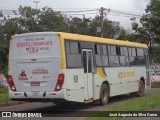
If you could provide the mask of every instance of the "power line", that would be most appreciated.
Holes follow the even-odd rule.
[[[98,12],[100,9],[95,8],[93,9],[77,10],[60,10],[62,11],[58,10],[53,11],[55,12],[59,12],[63,14],[72,15],[85,15],[94,14],[98,14],[94,12]],[[104,7],[103,13],[105,14],[106,11],[107,13],[109,9],[111,11],[108,13],[107,14],[115,16],[124,17],[133,17],[140,18],[144,15],[140,14],[139,14],[131,12],[116,10],[105,8]],[[16,13],[16,15],[20,15],[19,10],[15,9],[11,10],[12,9],[0,9],[0,12],[1,10],[3,14],[11,15],[15,15],[15,13],[13,11],[17,12]],[[26,12],[29,13],[34,13],[36,12],[28,11],[30,12]],[[47,12],[44,11],[45,14],[47,14]],[[49,12],[48,12],[49,15],[51,13]]]
[[[141,18],[143,16],[136,16],[123,14],[112,13],[108,14],[112,16],[124,17],[133,18],[133,17],[137,18]]]
[[[132,12],[121,11],[117,10],[112,10],[111,8],[111,13],[110,14],[112,15],[124,17],[133,17],[140,18],[144,15],[141,14],[137,14]]]
[[[90,13],[78,14],[74,13],[76,14],[72,13],[74,14],[70,13],[68,14],[68,13],[66,14],[72,16],[73,15],[89,15],[94,14],[95,15],[99,13],[97,13],[93,12],[95,13]]]
[[[87,10],[75,11],[61,11],[59,12],[68,13],[74,13],[77,12],[75,13],[83,12],[87,12],[98,11],[100,9],[89,9],[91,10]]]

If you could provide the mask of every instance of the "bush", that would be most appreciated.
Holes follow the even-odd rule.
[[[151,85],[152,88],[160,88],[160,82],[152,82]]]

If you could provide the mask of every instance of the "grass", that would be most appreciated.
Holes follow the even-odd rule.
[[[133,100],[129,100],[128,102],[120,104],[121,105],[112,106],[114,107],[110,108],[103,112],[101,112],[97,114],[96,113],[96,117],[89,117],[85,119],[88,120],[117,120],[121,118],[122,117],[103,117],[101,116],[106,116],[107,112],[105,111],[111,111],[109,112],[114,111],[112,112],[117,111],[130,111],[130,112],[134,111],[132,112],[137,111],[143,111],[153,107],[158,106],[160,105],[160,93],[152,96],[147,96],[139,98]]]
[[[6,88],[0,87],[0,103],[9,102],[10,101],[8,93],[8,88]]]
[[[151,87],[154,88],[160,88],[160,82],[152,82]]]

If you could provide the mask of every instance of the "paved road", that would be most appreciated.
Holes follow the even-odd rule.
[[[123,103],[131,99],[138,99],[136,98],[129,98],[129,96],[128,96],[124,95],[126,96],[115,97],[111,98],[109,102],[106,106],[102,106],[90,104],[73,103],[69,103],[59,106],[55,105],[51,103],[32,103],[19,105],[7,107],[0,108],[0,111],[30,111],[34,112],[41,111],[48,111],[52,113],[52,115],[56,116],[60,116],[58,117],[54,117],[54,120],[72,120],[83,119],[83,117],[70,117],[73,116],[78,114],[80,113],[77,111],[83,111],[79,114],[84,114],[82,115],[86,116],[91,115],[95,112],[93,111],[103,111],[110,107],[111,107],[118,104]],[[156,88],[148,90],[145,91],[145,95],[152,95],[158,93],[160,93],[160,88]],[[49,117],[46,118],[46,120],[53,120],[53,118]],[[39,120],[41,120],[41,119],[42,118],[36,118]],[[57,111],[61,111],[59,113],[55,112]],[[32,120],[32,118],[29,118],[29,120]],[[7,120],[9,119],[14,120],[10,118],[9,118]],[[43,117],[42,120],[43,120],[45,119]],[[69,117],[65,117],[68,116],[70,116]],[[17,117],[16,120],[18,120]],[[28,119],[27,117],[26,119]]]

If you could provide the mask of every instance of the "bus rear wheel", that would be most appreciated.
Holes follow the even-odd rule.
[[[105,84],[103,84],[101,88],[100,97],[100,104],[102,105],[106,105],[108,102],[109,97],[108,86]]]
[[[143,81],[141,79],[139,83],[139,88],[138,95],[139,97],[143,96],[145,88],[145,85]]]

